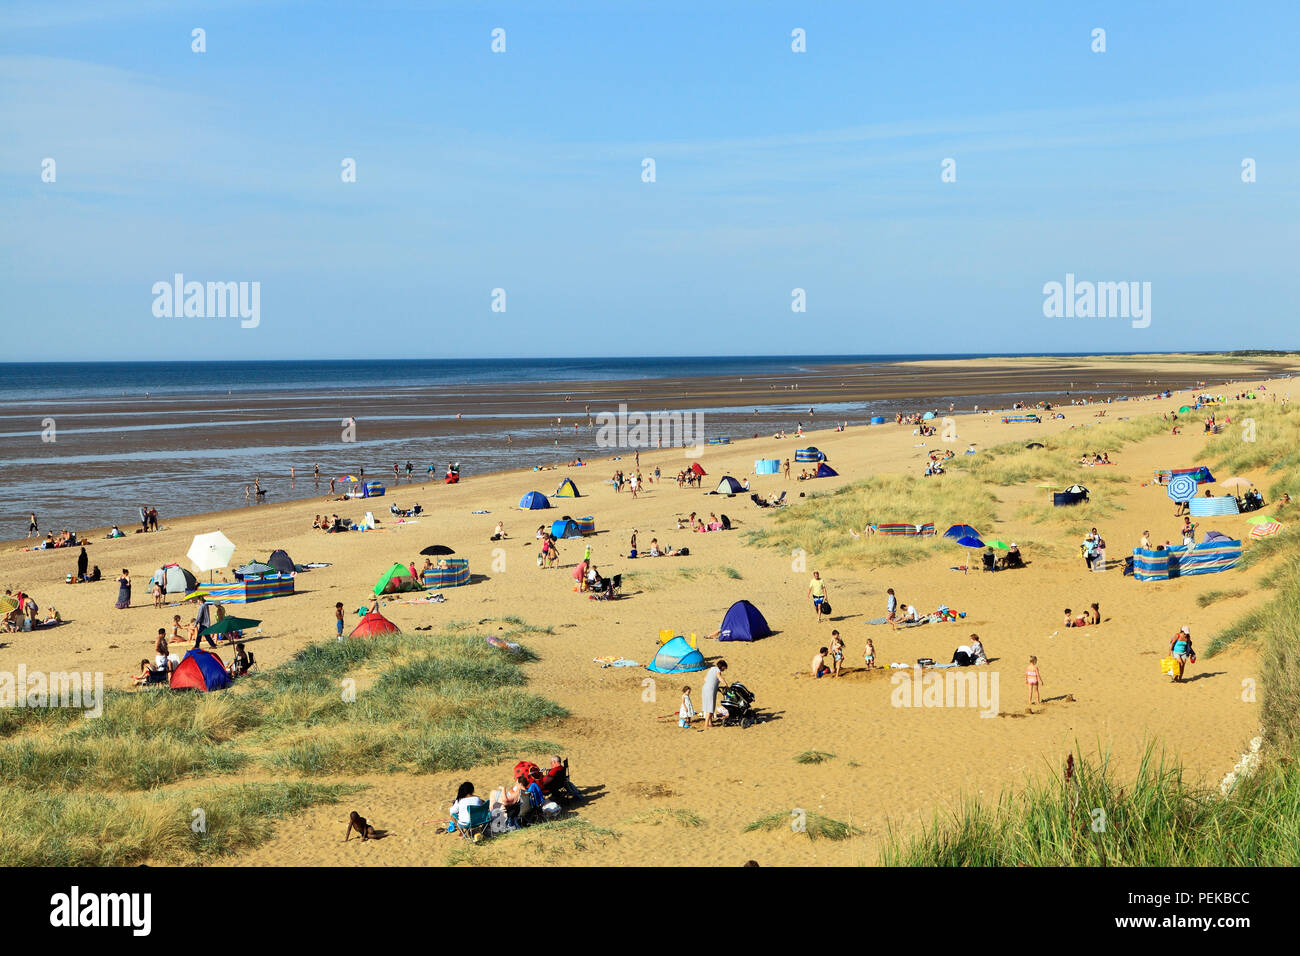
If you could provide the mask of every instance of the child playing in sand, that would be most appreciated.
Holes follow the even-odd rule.
[[[683,686],[682,691],[682,701],[679,710],[679,726],[686,729],[690,729],[690,722],[696,716],[690,696],[690,686]]]
[[[875,669],[875,648],[872,640],[867,638],[864,656],[864,664],[869,669]]]
[[[831,676],[836,677],[841,676],[841,670],[843,658],[844,645],[838,630],[833,630],[830,648],[831,658]]]
[[[360,816],[354,809],[350,814],[348,828],[345,834],[345,842],[347,842],[353,832],[357,832],[363,842],[367,841],[375,837],[375,829],[365,818]]]
[[[1029,692],[1029,702],[1031,706],[1035,703],[1041,704],[1040,688],[1043,683],[1041,673],[1038,668],[1036,656],[1030,656],[1026,674],[1026,681]]]

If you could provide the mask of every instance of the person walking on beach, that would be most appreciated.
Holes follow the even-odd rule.
[[[825,583],[820,577],[819,571],[814,571],[813,576],[808,589],[808,594],[812,599],[817,623],[821,623],[823,617],[822,610],[826,595],[826,588]]]
[[[790,477],[790,461],[788,458],[784,460],[783,468],[783,472],[784,478],[788,481]]]
[[[1035,703],[1041,704],[1040,688],[1043,683],[1042,677],[1037,664],[1037,658],[1031,654],[1026,672],[1026,681],[1029,693],[1029,705],[1031,706]]]
[[[39,537],[39,528],[36,513],[29,513],[29,526],[27,534],[27,537],[35,536]]]
[[[1195,662],[1195,655],[1190,634],[1190,626],[1184,626],[1170,640],[1170,653],[1175,663],[1175,674],[1171,682],[1178,683],[1184,682],[1184,673],[1186,665],[1189,661]]]
[[[714,726],[713,719],[717,711],[719,702],[718,697],[720,688],[728,686],[722,676],[728,666],[726,660],[720,660],[707,671],[703,685],[701,698],[706,728]]]

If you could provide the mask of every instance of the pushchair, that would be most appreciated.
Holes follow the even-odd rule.
[[[761,719],[757,714],[753,704],[755,697],[754,693],[741,683],[732,683],[722,691],[721,704],[727,715],[721,722],[721,726],[731,726],[738,725],[743,728],[747,728]]]

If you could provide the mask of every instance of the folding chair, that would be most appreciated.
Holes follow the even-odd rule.
[[[454,816],[451,821],[455,829],[463,839],[471,840],[477,835],[487,833],[492,817],[492,811],[489,804],[485,803],[478,805],[472,805],[467,808],[468,812],[469,822],[464,824]]]

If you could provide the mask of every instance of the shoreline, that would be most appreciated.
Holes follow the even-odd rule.
[[[892,420],[895,410],[939,409],[969,400],[951,414],[973,414],[970,404],[1006,410],[1013,400],[1061,402],[1072,391],[1068,386],[1084,377],[1103,380],[1126,374],[1131,380],[1158,371],[1165,380],[1157,384],[1178,391],[1204,379],[1207,389],[1221,389],[1254,370],[1250,365],[1149,367],[1146,357],[1105,360],[1107,364],[1078,369],[1073,358],[1023,357],[1021,367],[1006,367],[1001,360],[949,360],[881,366],[833,366],[759,382],[713,377],[586,382],[568,398],[529,396],[527,387],[480,386],[498,396],[494,404],[477,410],[464,394],[400,394],[358,403],[342,393],[286,409],[284,395],[257,399],[220,397],[238,408],[215,410],[202,403],[162,410],[116,399],[79,420],[75,409],[60,412],[59,443],[31,445],[36,432],[0,435],[0,454],[6,454],[14,521],[35,510],[44,527],[100,535],[113,523],[80,525],[49,502],[103,501],[101,486],[120,486],[117,523],[126,530],[139,503],[157,505],[166,520],[243,512],[238,489],[258,475],[279,503],[323,500],[329,477],[366,465],[369,478],[393,485],[392,474],[369,463],[418,459],[413,483],[402,476],[390,492],[412,488],[425,495],[433,482],[419,479],[426,461],[461,461],[463,481],[514,470],[500,466],[509,460],[610,462],[611,456],[594,446],[593,418],[626,403],[632,411],[670,411],[705,407],[706,429],[740,442],[784,428],[789,435],[803,419],[808,435],[827,431],[820,422],[846,420],[855,429],[874,413]],[[1073,395],[1110,396],[1155,393],[1157,385],[1133,382],[1145,391],[1115,386],[1073,390]],[[351,446],[338,443],[339,416],[354,411],[362,440]],[[174,487],[218,507],[179,512],[167,497]],[[116,431],[105,425],[115,411],[147,423]],[[1273,376],[1300,368],[1281,359],[1257,363]],[[305,462],[292,485],[283,473],[292,461],[290,447]],[[163,471],[165,478],[126,478],[123,470]],[[312,462],[325,465],[319,487],[311,485]],[[820,420],[799,410],[821,405]],[[502,433],[520,438],[513,448],[501,440]],[[20,405],[1,410],[18,419]],[[240,448],[209,447],[233,440]],[[984,404],[990,397],[1004,400],[998,407]],[[552,414],[563,422],[561,429],[549,424]],[[1232,371],[1223,381],[1208,373]],[[459,420],[457,407],[471,413]]]

